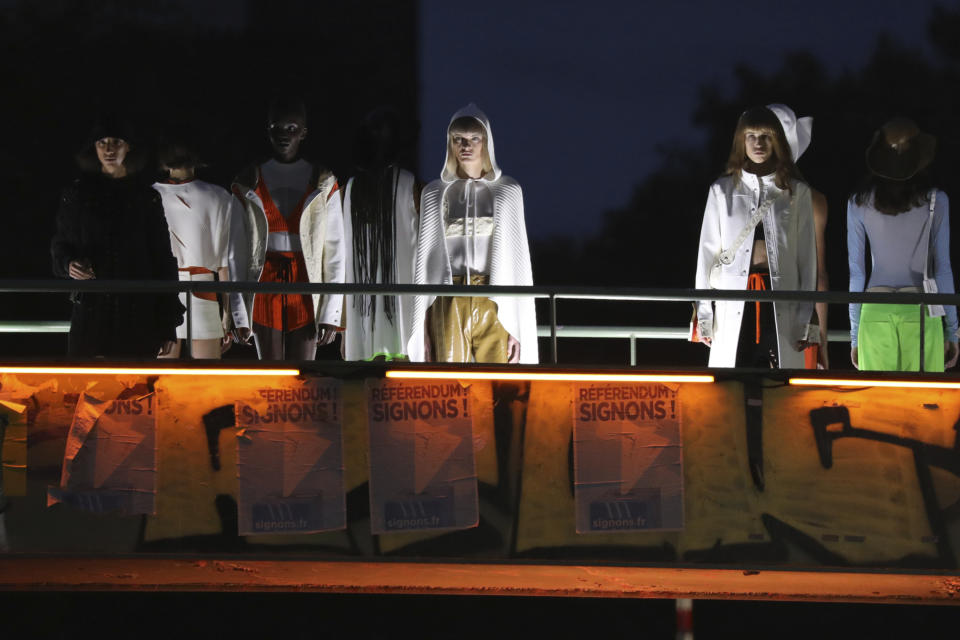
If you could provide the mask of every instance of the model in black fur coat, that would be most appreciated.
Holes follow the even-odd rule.
[[[64,190],[57,216],[56,234],[51,245],[54,275],[80,280],[101,279],[162,280],[178,281],[177,264],[170,247],[170,237],[159,194],[137,175],[135,156],[128,127],[97,125],[87,148],[77,156],[84,173]],[[170,349],[176,339],[175,329],[183,320],[184,309],[175,292],[158,294],[122,293],[99,294],[83,293],[75,296],[68,345],[68,355],[80,358],[94,357],[147,359]]]

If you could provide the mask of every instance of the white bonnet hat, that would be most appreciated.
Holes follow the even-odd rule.
[[[805,151],[811,142],[813,121],[812,117],[797,118],[793,110],[784,104],[774,103],[766,106],[776,115],[780,122],[791,150],[794,163]]]

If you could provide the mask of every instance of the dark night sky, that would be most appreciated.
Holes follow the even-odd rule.
[[[524,186],[528,231],[540,239],[556,234],[580,235],[596,231],[604,211],[625,204],[635,184],[658,165],[658,145],[699,144],[702,134],[689,123],[702,84],[730,88],[739,62],[770,73],[781,66],[784,53],[801,50],[813,51],[832,75],[862,66],[872,53],[879,33],[887,33],[903,44],[929,51],[925,32],[934,0],[871,0],[808,0],[802,4],[749,0],[724,3],[707,0],[627,3],[612,0],[532,2],[493,0],[477,4],[421,1],[421,175],[426,181],[438,177],[443,158],[445,128],[453,111],[474,100],[491,118],[499,165]],[[815,126],[813,145],[829,143],[817,139]]]

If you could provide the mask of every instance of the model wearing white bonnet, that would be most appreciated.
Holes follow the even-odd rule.
[[[780,122],[791,151],[794,164],[808,147],[812,138],[813,117],[797,118],[795,112],[785,104],[775,103],[767,105],[768,109],[774,113]],[[816,303],[816,314],[819,320],[819,336],[820,346],[808,347],[805,362],[806,368],[829,368],[829,360],[825,346],[827,342],[827,305],[823,303]],[[827,215],[827,205],[824,196],[811,187],[817,240],[818,254],[825,248],[824,232]],[[818,267],[817,290],[828,290],[828,279],[824,255],[817,255]]]
[[[793,110],[784,104],[775,103],[766,105],[779,119],[790,147],[793,161],[796,162],[809,146],[812,136],[813,117],[797,118]]]

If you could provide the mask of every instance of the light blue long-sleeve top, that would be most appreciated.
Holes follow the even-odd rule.
[[[929,214],[929,200],[920,206],[896,215],[884,214],[872,208],[872,198],[863,205],[857,205],[853,197],[848,201],[847,216],[847,237],[850,278],[849,287],[850,292],[863,292],[868,286],[884,286],[898,288],[912,286],[923,287],[926,230]],[[937,190],[930,239],[932,266],[931,276],[935,279],[939,293],[955,293],[949,246],[949,202],[946,193]],[[958,319],[955,306],[946,306],[944,322],[945,341],[957,342]],[[849,304],[852,347],[856,346],[861,304]],[[865,252],[866,241],[870,242],[872,270],[869,285],[866,283]]]

